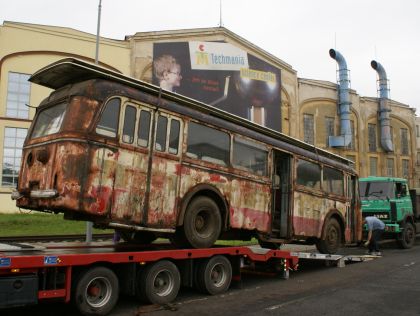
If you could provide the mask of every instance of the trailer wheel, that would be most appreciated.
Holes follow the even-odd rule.
[[[76,306],[82,315],[106,315],[112,310],[118,300],[119,292],[119,285],[118,278],[112,270],[104,267],[94,267],[82,273],[77,281],[75,285],[74,300]]]
[[[211,199],[205,196],[201,196],[196,198],[188,205],[184,219],[183,231],[186,239],[189,245],[194,248],[209,248],[215,243],[219,236],[222,224],[221,215],[217,204]]]
[[[175,299],[179,291],[181,282],[180,277],[180,272],[175,264],[167,260],[161,260],[146,267],[142,272],[138,286],[139,296],[145,301],[155,304],[160,304],[160,305],[169,303]]]
[[[221,255],[216,255],[211,258],[204,261],[200,264],[197,273],[197,286],[200,291],[206,293],[213,295],[224,293],[229,287],[231,282],[232,276],[232,267],[230,262],[225,256]]]
[[[328,254],[332,254],[336,253],[341,246],[341,228],[339,222],[334,218],[330,218],[326,224],[324,230],[323,237],[317,241],[316,246],[320,253]]]
[[[411,248],[414,244],[415,243],[416,235],[415,229],[412,223],[410,222],[405,222],[403,226],[403,230],[401,234],[401,239],[398,239],[398,246],[404,249],[408,249]]]

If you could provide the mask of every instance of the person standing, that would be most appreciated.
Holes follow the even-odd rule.
[[[385,225],[381,220],[374,216],[368,216],[364,218],[364,224],[366,224],[368,229],[368,235],[366,243],[365,241],[365,246],[368,246],[368,254],[375,255],[382,255],[379,248],[379,241],[381,240],[385,227]]]

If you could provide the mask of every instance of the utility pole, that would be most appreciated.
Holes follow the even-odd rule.
[[[99,0],[98,10],[97,27],[96,41],[95,60],[95,64],[99,64],[99,44],[100,30],[101,10],[101,4],[102,0]],[[86,223],[86,242],[88,243],[92,241],[92,233],[93,223],[89,221],[87,222]]]

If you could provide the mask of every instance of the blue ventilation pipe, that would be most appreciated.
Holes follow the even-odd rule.
[[[336,60],[339,66],[339,108],[338,112],[340,117],[340,136],[329,136],[329,147],[348,147],[352,140],[351,126],[350,119],[350,108],[351,104],[349,96],[349,84],[350,82],[348,73],[347,64],[343,56],[337,51],[333,49],[330,49],[329,52],[330,57]]]
[[[392,140],[390,123],[389,112],[391,112],[390,108],[388,104],[388,83],[387,76],[385,70],[382,65],[374,60],[372,60],[371,63],[372,68],[376,70],[379,77],[379,92],[380,96],[379,105],[379,111],[378,109],[380,128],[381,132],[381,145],[383,149],[387,152],[393,152],[393,145]]]

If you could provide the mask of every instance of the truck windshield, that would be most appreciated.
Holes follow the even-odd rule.
[[[36,120],[32,133],[31,138],[36,138],[56,133],[59,131],[62,124],[67,105],[66,103],[62,103],[49,107],[41,111]]]
[[[359,186],[360,192],[360,196],[362,200],[371,200],[380,199],[395,198],[394,186],[393,182],[360,182]]]

